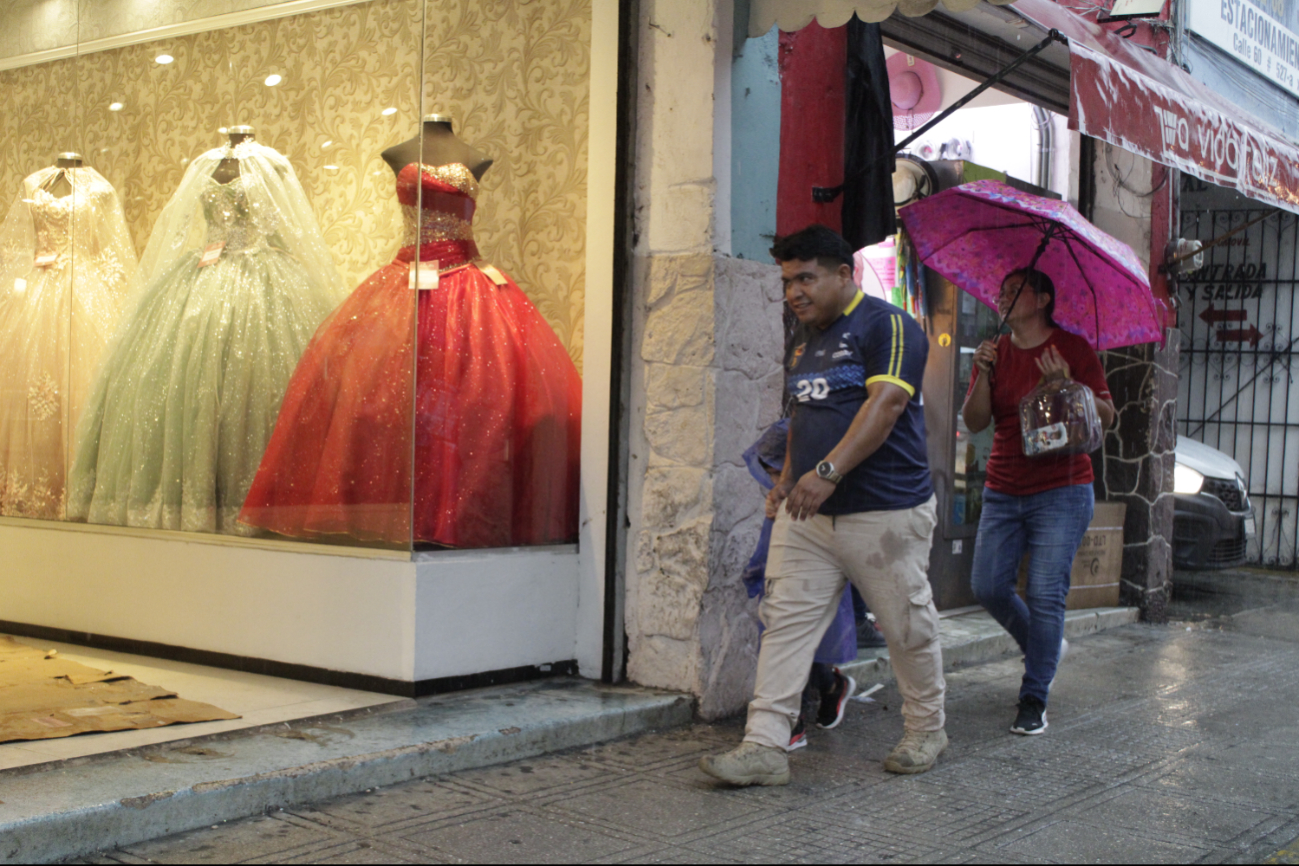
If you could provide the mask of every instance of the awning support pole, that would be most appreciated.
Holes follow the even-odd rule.
[[[963,107],[982,93],[1000,82],[1024,63],[1044,50],[1054,42],[1066,43],[1067,39],[1057,29],[1051,29],[1042,41],[1030,48],[1004,68],[986,80],[955,103],[934,117],[893,148],[892,152],[878,158],[871,165],[886,158],[891,158],[953,113]],[[812,187],[812,200],[817,203],[826,203],[834,201],[844,189],[844,184],[834,187]],[[855,174],[863,174],[868,169],[864,168]]]
[[[1043,51],[1054,42],[1067,42],[1066,38],[1057,30],[1051,29],[1043,40],[1029,49],[1001,70],[986,80],[959,100],[938,114],[893,148],[895,154],[902,151],[932,128],[990,88],[999,83],[1024,63]]]

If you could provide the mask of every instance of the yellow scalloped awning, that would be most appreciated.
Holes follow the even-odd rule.
[[[938,7],[940,0],[750,0],[749,37],[761,37],[777,24],[782,31],[796,31],[808,25],[814,19],[824,28],[837,28],[847,23],[854,13],[864,22],[873,23],[882,21],[890,17],[895,9],[909,17],[923,16]],[[941,0],[943,6],[953,12],[964,12],[974,9],[982,0]],[[987,0],[994,5],[1007,5],[1014,0]]]

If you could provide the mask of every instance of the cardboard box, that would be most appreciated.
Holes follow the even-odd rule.
[[[1096,502],[1094,516],[1079,546],[1071,571],[1071,588],[1067,598],[1068,610],[1119,606],[1120,580],[1123,555],[1123,529],[1127,504],[1114,502]],[[1022,597],[1025,593],[1029,556],[1026,554],[1020,566],[1018,591]]]

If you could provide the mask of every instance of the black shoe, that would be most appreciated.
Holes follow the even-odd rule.
[[[875,648],[886,648],[885,638],[871,619],[867,618],[857,621],[857,645],[858,649]]]
[[[785,750],[788,753],[805,747],[808,745],[806,733],[805,718],[801,713],[797,721],[792,730],[789,743]]]
[[[831,729],[835,727],[842,721],[847,702],[854,692],[856,685],[852,677],[842,674],[837,668],[834,670],[835,686],[829,691],[822,693],[818,717],[818,725],[824,729]]]
[[[1026,697],[1019,700],[1017,717],[1011,729],[1012,733],[1029,736],[1041,735],[1047,728],[1046,707],[1044,703],[1034,697]]]

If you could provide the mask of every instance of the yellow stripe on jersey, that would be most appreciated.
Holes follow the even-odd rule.
[[[865,384],[868,386],[876,382],[882,381],[897,385],[907,392],[908,396],[915,397],[915,389],[911,384],[900,378],[886,375],[877,375],[867,379]]]
[[[841,315],[846,316],[851,313],[860,303],[865,296],[865,292],[858,291],[854,298],[844,310]]]
[[[891,378],[900,378],[903,344],[901,315],[895,314],[891,316],[892,334],[892,351],[887,375]]]

